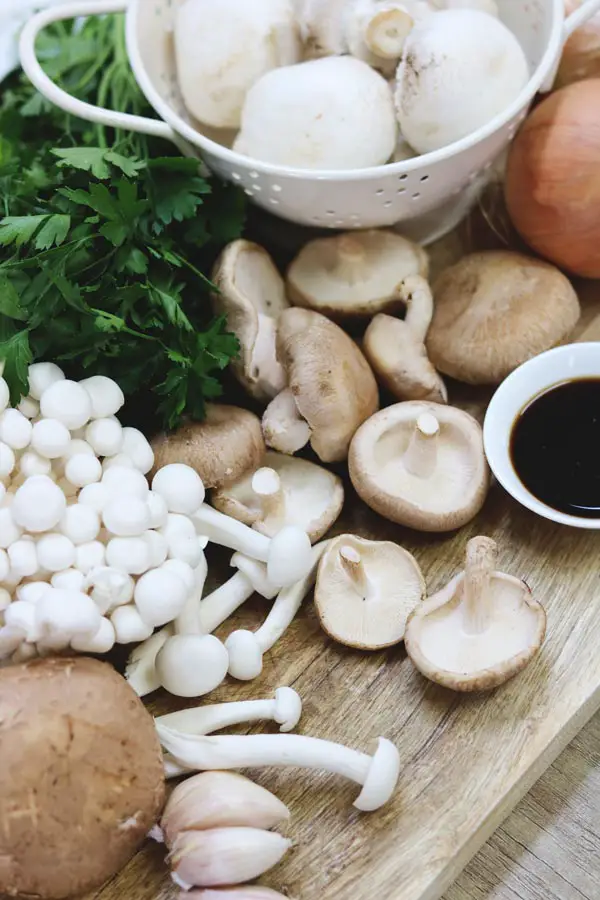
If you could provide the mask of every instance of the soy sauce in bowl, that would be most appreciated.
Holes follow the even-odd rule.
[[[600,378],[581,378],[553,386],[530,401],[517,418],[512,429],[510,444],[511,461],[515,471],[525,488],[540,501],[559,512],[582,518],[600,518]]]

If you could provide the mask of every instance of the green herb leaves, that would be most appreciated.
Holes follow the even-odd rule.
[[[160,423],[172,428],[183,414],[202,418],[205,400],[220,395],[220,373],[237,353],[237,343],[222,320],[212,317],[210,302],[211,283],[206,275],[223,243],[240,235],[244,217],[243,195],[236,189],[201,177],[198,160],[168,155],[172,147],[154,139],[111,132],[69,117],[46,104],[23,78],[14,77],[0,102],[0,356],[14,401],[26,390],[27,365],[34,359],[61,360],[75,377],[98,372],[115,378],[129,397],[154,392]],[[150,114],[128,70],[123,42],[121,16],[87,20],[79,27],[60,25],[46,31],[39,47],[49,71],[66,89],[89,101],[140,114]]]

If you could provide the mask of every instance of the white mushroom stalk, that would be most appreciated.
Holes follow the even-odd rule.
[[[254,559],[266,563],[268,576],[273,584],[283,587],[294,583],[304,576],[310,567],[310,559],[311,549],[310,540],[305,532],[293,526],[287,526],[270,539],[207,505],[203,504],[192,517],[198,533],[205,536],[212,542],[228,547]]]
[[[207,735],[239,724],[263,721],[272,721],[279,725],[282,733],[292,731],[297,725],[302,715],[302,701],[296,691],[288,687],[281,687],[276,690],[274,698],[270,699],[234,702],[192,708],[161,716],[156,718],[156,723],[169,729],[192,735]]]
[[[423,413],[418,419],[407,449],[402,457],[402,462],[407,471],[415,477],[425,479],[431,477],[436,468],[437,458],[437,440],[440,430],[440,426],[436,417],[430,413]]]
[[[360,785],[362,789],[353,806],[362,811],[375,811],[389,801],[396,787],[400,770],[400,758],[397,748],[385,738],[379,738],[378,746],[373,756],[330,742],[310,737],[291,735],[260,735],[207,737],[184,734],[157,724],[157,732],[162,745],[181,765],[198,770],[224,770],[265,766],[284,767],[297,767],[320,770],[342,776]]]
[[[311,568],[306,576],[294,584],[281,590],[272,608],[262,626],[255,632],[240,630],[233,632],[224,643],[229,655],[229,674],[236,679],[247,681],[252,680],[261,674],[263,666],[263,657],[283,635],[294,619],[305,598],[314,586],[319,562],[329,543],[325,541],[318,544],[312,549]]]

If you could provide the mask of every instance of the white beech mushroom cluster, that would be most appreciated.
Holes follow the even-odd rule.
[[[178,8],[174,30],[177,73],[184,104],[201,128],[242,154],[272,164],[306,169],[337,170],[360,169],[402,160],[439,149],[472,134],[506,109],[516,98],[529,79],[529,65],[518,39],[500,20],[495,0],[264,0],[257,7],[242,0],[187,0]]]
[[[120,387],[108,377],[95,376],[76,382],[67,379],[58,365],[44,361],[29,368],[29,393],[16,408],[10,407],[8,385],[0,377],[0,602],[1,606],[0,659],[16,662],[67,650],[103,654],[116,643],[127,644],[150,639],[156,627],[169,626],[164,642],[160,633],[152,639],[159,647],[160,684],[183,696],[198,696],[214,688],[226,675],[230,663],[225,647],[209,633],[255,590],[273,598],[281,588],[304,577],[312,565],[309,536],[294,525],[279,529],[270,539],[204,505],[205,486],[192,467],[175,463],[158,468],[149,483],[147,476],[154,466],[154,454],[142,432],[121,425],[116,415],[125,401]],[[239,577],[206,607],[204,625],[198,611],[207,569],[204,550],[209,539],[240,551],[233,557]]]

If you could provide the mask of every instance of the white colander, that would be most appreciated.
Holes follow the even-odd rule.
[[[240,155],[197,130],[187,114],[177,84],[172,34],[174,15],[182,0],[81,0],[43,11],[31,19],[23,30],[20,45],[21,64],[31,81],[50,101],[72,114],[94,122],[160,136],[173,141],[189,153],[198,154],[211,170],[226,180],[241,185],[256,204],[289,221],[308,226],[344,229],[397,225],[402,232],[427,244],[452,229],[471,208],[494,162],[510,142],[537,92],[551,88],[566,38],[600,9],[600,0],[588,0],[565,21],[564,0],[498,0],[502,19],[518,38],[530,63],[532,78],[512,105],[483,128],[446,148],[407,161],[366,169],[337,172],[300,170],[268,164]],[[77,100],[56,86],[44,73],[35,56],[35,40],[39,31],[55,20],[126,11],[128,56],[138,84],[162,122],[102,109]]]

